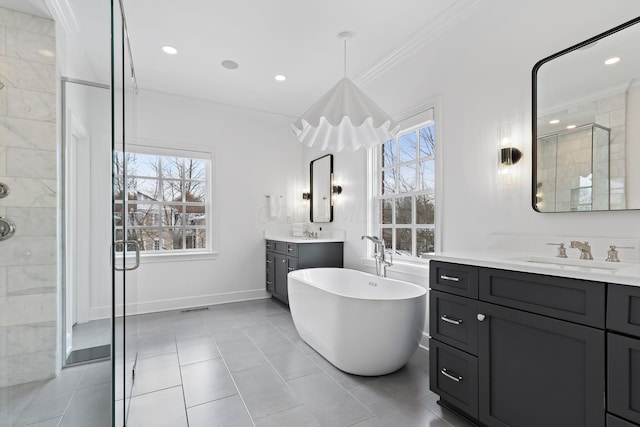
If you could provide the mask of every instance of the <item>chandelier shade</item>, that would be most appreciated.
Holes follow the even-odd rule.
[[[346,40],[351,38],[352,34],[348,32],[342,32],[337,36],[345,42],[345,76],[323,96],[304,114],[291,125],[293,132],[302,143],[310,147],[315,147],[325,150],[340,151],[344,149],[354,151],[362,147],[369,148],[375,145],[383,143],[393,138],[399,130],[399,125],[346,76]]]

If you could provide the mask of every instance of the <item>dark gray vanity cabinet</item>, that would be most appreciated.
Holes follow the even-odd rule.
[[[440,396],[440,404],[463,412],[483,425],[504,427],[573,426],[605,426],[605,285],[601,283],[432,261],[430,268],[430,373],[431,389]]]
[[[640,425],[640,287],[610,284],[608,288],[608,296],[607,327],[609,331],[607,348],[608,362],[607,372],[608,376],[608,390],[607,409],[612,414],[610,418],[613,426],[624,425],[624,419]]]
[[[266,250],[266,290],[271,293],[274,298],[288,304],[288,293],[287,274],[291,271],[305,268],[332,267],[343,268],[343,242],[320,242],[296,243],[272,240],[266,240],[265,246]]]

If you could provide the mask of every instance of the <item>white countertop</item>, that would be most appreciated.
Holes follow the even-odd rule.
[[[428,259],[447,262],[541,274],[611,283],[640,286],[640,264],[630,263],[617,263],[593,260],[582,260],[575,258],[557,258],[510,251],[496,250],[488,250],[486,251],[458,252],[446,252],[435,255],[430,255]]]
[[[266,240],[270,240],[281,241],[291,243],[321,243],[340,242],[344,242],[345,238],[344,233],[336,232],[320,232],[318,238],[292,236],[291,234],[267,232],[265,230],[264,237]]]

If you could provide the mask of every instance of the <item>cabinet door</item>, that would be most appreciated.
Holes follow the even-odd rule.
[[[634,339],[610,333],[608,335],[608,410],[612,413],[640,424],[640,339]]]
[[[605,390],[605,339],[603,331],[567,322],[486,303],[480,302],[477,308],[485,317],[479,324],[479,419],[488,426],[515,427],[566,426],[602,427],[605,422],[604,394]]]
[[[287,281],[287,277],[289,264],[289,257],[277,254],[274,254],[274,295],[283,302],[288,303]]]

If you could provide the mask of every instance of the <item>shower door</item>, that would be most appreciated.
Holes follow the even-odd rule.
[[[140,261],[139,243],[129,228],[135,198],[127,178],[127,167],[131,158],[126,149],[127,141],[135,136],[136,122],[136,98],[137,90],[123,4],[121,0],[112,2],[112,159],[112,199],[113,203],[112,252],[114,309],[114,356],[113,360],[114,382],[114,420],[116,426],[126,426],[131,412],[131,401],[138,355],[138,331],[134,314],[137,312],[137,300],[136,271]]]

